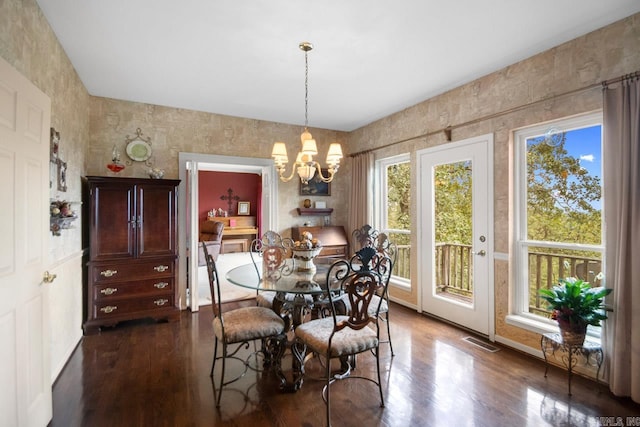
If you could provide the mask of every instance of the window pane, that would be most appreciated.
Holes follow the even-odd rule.
[[[540,290],[552,288],[563,278],[576,277],[588,282],[593,286],[601,286],[602,271],[604,264],[602,177],[602,114],[597,112],[555,121],[551,130],[548,123],[516,131],[518,162],[518,178],[517,195],[519,214],[525,214],[518,223],[516,247],[518,254],[517,271],[518,303],[516,307],[517,314],[525,313],[547,319],[551,317],[545,301],[540,298]],[[599,334],[593,327],[590,333]]]
[[[435,232],[435,239],[434,264],[437,268],[433,292],[437,295],[467,304],[473,304],[473,292],[472,221],[473,217],[472,206],[472,161],[464,161],[439,165],[434,168],[434,194],[435,206],[434,210]]]
[[[410,166],[407,162],[393,165],[387,167],[387,228],[391,229],[410,230]]]
[[[601,161],[601,125],[562,132],[549,132],[543,136],[526,139],[527,181],[527,240],[600,245],[602,233],[601,224]]]
[[[394,269],[394,275],[406,279],[410,279],[410,255],[411,245],[410,232],[411,226],[410,207],[411,203],[410,196],[410,162],[403,162],[386,166],[387,199],[383,206],[386,207],[386,223],[382,226],[387,232],[391,241],[397,245],[398,251],[396,262]]]

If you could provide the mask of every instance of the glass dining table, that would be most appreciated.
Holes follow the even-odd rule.
[[[327,289],[336,290],[339,286],[339,281],[334,273],[329,281],[327,275],[332,264],[338,260],[330,258],[314,258],[315,270],[300,270],[294,264],[283,269],[274,274],[269,274],[262,271],[262,262],[246,264],[230,269],[225,277],[232,284],[262,292],[275,292],[271,308],[285,320],[285,330],[290,331],[302,323],[308,316],[315,317],[323,315],[321,311],[329,309],[327,293]],[[303,382],[306,347],[292,338],[287,340],[286,345],[279,348],[273,349],[272,359],[275,364],[275,369],[280,381],[280,389],[287,391],[297,391],[301,386]],[[291,350],[292,356],[292,381],[288,379],[282,368],[282,359],[287,348]]]

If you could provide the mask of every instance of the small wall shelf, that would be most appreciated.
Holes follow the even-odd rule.
[[[297,208],[298,212],[300,216],[325,216],[329,215],[333,212],[333,208]]]
[[[64,229],[68,229],[72,228],[72,222],[77,219],[77,215],[72,216],[62,217],[50,217],[50,230],[54,236],[60,236],[60,230]]]
[[[79,202],[72,202],[56,200],[50,200],[50,230],[53,236],[60,236],[60,230],[72,228],[72,223],[78,218],[77,213],[70,209],[72,204],[82,204]]]

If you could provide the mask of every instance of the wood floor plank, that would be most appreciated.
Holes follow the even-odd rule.
[[[396,356],[392,358],[387,344],[380,347],[385,407],[380,409],[376,385],[366,381],[356,380],[339,381],[332,386],[332,418],[334,426],[556,426],[600,426],[599,416],[640,416],[640,406],[627,399],[615,398],[605,387],[582,377],[574,377],[571,398],[567,394],[566,372],[553,366],[545,379],[543,361],[500,346],[500,351],[491,353],[463,340],[469,333],[392,303],[392,331]],[[213,387],[209,375],[213,346],[210,310],[204,309],[197,313],[183,312],[179,322],[157,323],[150,321],[132,321],[94,335],[84,337],[58,378],[53,389],[54,411],[51,427],[89,426],[93,427],[110,426],[321,426],[325,425],[325,408],[321,395],[323,381],[307,378],[301,390],[296,393],[280,393],[274,373],[249,371],[246,376],[223,391],[221,410],[215,408]],[[368,353],[358,357],[357,374],[375,376],[375,358]]]

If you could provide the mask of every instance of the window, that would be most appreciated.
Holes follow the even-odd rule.
[[[398,247],[398,254],[392,278],[392,283],[410,288],[410,261],[411,241],[410,237],[411,223],[410,207],[411,171],[409,154],[397,156],[376,161],[376,178],[377,184],[375,197],[377,201],[374,214],[376,228],[387,233],[389,237]]]
[[[539,332],[555,325],[550,319],[545,303],[539,296],[539,289],[552,287],[563,277],[579,277],[595,286],[599,285],[603,263],[604,246],[602,203],[602,113],[594,113],[536,126],[517,131],[514,136],[516,159],[515,199],[516,203],[515,238],[516,274],[514,278],[515,292],[514,314],[522,321],[537,325],[531,328]],[[598,336],[600,331],[595,328],[589,332]]]

